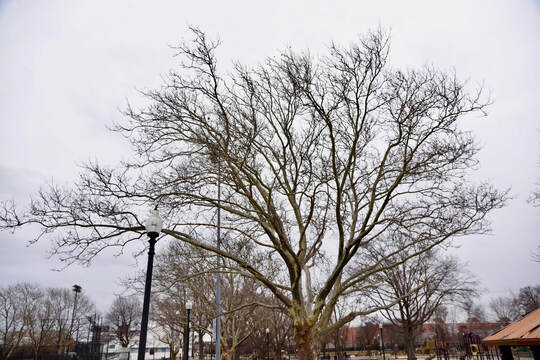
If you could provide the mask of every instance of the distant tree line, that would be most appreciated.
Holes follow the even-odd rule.
[[[335,351],[339,359],[344,358],[349,347],[366,350],[379,348],[379,324],[384,323],[385,344],[405,350],[409,359],[415,358],[417,348],[426,338],[455,343],[460,341],[463,334],[472,330],[482,337],[507,324],[492,305],[492,315],[486,315],[486,307],[474,300],[482,291],[476,279],[457,258],[447,255],[441,247],[405,261],[400,265],[379,273],[363,291],[356,292],[336,307],[333,322],[359,303],[381,307],[380,318],[372,316],[361,317],[361,325],[345,324],[321,340],[317,347],[319,355]],[[170,346],[171,358],[175,360],[182,347],[186,315],[185,303],[189,299],[194,301],[191,317],[195,350],[200,356],[209,355],[214,348],[200,340],[207,334],[212,336],[215,305],[216,256],[210,252],[181,242],[172,242],[157,255],[150,316],[159,339]],[[221,338],[223,358],[233,360],[244,354],[260,358],[282,359],[285,354],[296,350],[291,321],[283,308],[263,286],[236,269],[225,259],[221,269],[222,283],[222,327]],[[270,257],[260,257],[246,244],[239,246],[224,236],[222,247],[228,251],[238,253],[272,272],[278,273],[276,262]],[[512,321],[538,307],[538,285],[521,288],[513,303],[520,310],[508,318]],[[142,292],[144,285],[144,273],[140,273],[125,281],[126,287]],[[408,253],[404,252],[400,255],[405,259]],[[501,300],[497,297],[492,304]]]
[[[534,286],[527,286],[520,288],[518,294],[509,293],[509,295],[495,298],[491,301],[489,305],[496,318],[496,320],[501,326],[505,326],[518,319],[539,308],[540,308],[540,285]]]
[[[427,339],[453,343],[458,342],[464,333],[471,331],[483,336],[516,320],[540,307],[540,285],[523,287],[515,294],[494,298],[489,305],[492,316],[486,316],[486,309],[470,297],[478,293],[475,280],[456,259],[433,251],[407,262],[400,268],[393,268],[380,283],[361,298],[355,297],[352,301],[398,302],[381,314],[386,321],[372,316],[363,318],[360,325],[346,324],[322,340],[319,347],[318,355],[333,353],[343,360],[347,351],[356,350],[371,351],[380,349],[380,333],[384,332],[384,345],[388,351],[404,350],[410,359],[415,358],[419,347],[425,346]],[[76,340],[88,340],[90,317],[96,313],[92,301],[83,294],[79,294],[75,303],[75,294],[70,289],[56,288],[43,288],[26,283],[19,283],[0,288],[0,348],[1,360],[20,357],[21,352],[36,360],[46,354],[64,354],[73,350]],[[186,316],[185,303],[187,299],[196,300],[192,310],[190,339],[196,353],[203,357],[213,353],[212,343],[201,341],[205,335],[212,335],[215,312],[215,256],[185,244],[173,242],[159,256],[151,313],[151,330],[158,339],[169,346],[172,360],[176,359],[182,347]],[[282,359],[295,352],[292,323],[278,303],[257,283],[229,269],[225,261],[222,273],[223,279],[222,348],[223,358],[233,360],[245,355],[261,359],[269,357],[275,360]],[[104,317],[109,330],[108,339],[113,339],[122,347],[133,346],[137,340],[141,310],[138,293],[128,296],[117,296]],[[450,314],[450,307],[460,307],[465,322],[458,323]],[[136,276],[126,282],[136,290],[142,279]],[[259,258],[269,269],[276,265],[269,259]],[[250,252],[248,248],[236,250]],[[268,307],[273,301],[276,307]],[[336,311],[348,311],[345,307]],[[232,246],[225,241],[224,247]],[[378,326],[384,322],[383,329]]]
[[[0,287],[0,360],[6,360],[18,353],[32,354],[32,358],[36,360],[43,354],[61,354],[72,351],[76,338],[86,335],[88,319],[95,309],[93,302],[83,293],[77,294],[66,288],[49,288],[43,289],[36,285],[25,283],[16,283],[16,284]]]

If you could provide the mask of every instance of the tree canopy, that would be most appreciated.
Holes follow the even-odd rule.
[[[311,358],[318,339],[355,317],[378,309],[353,309],[340,320],[332,322],[332,311],[343,296],[357,290],[372,276],[458,236],[488,232],[487,214],[504,205],[507,195],[487,183],[473,184],[468,175],[476,168],[478,148],[471,134],[459,128],[460,119],[471,113],[482,113],[489,102],[480,89],[471,91],[455,75],[429,67],[404,71],[388,66],[389,38],[383,31],[371,32],[350,46],[329,45],[328,54],[319,57],[287,50],[251,68],[236,63],[229,74],[219,71],[215,49],[219,46],[198,29],[192,29],[194,39],[176,47],[181,66],[164,77],[162,88],[145,92],[150,104],[142,109],[127,108],[126,119],[114,127],[134,145],[136,159],[111,168],[89,162],[72,188],[50,186],[39,193],[24,210],[18,211],[13,203],[5,202],[0,219],[3,228],[14,228],[31,223],[42,225],[43,235],[56,232],[52,247],[56,255],[67,262],[88,262],[106,247],[122,247],[145,236],[139,209],[157,205],[167,224],[162,234],[218,254],[237,264],[237,271],[262,283],[281,303],[292,319],[296,343],[301,359]],[[260,253],[280,262],[280,274],[228,250],[217,248],[212,239],[216,208],[224,214],[221,228],[232,241],[249,243]],[[406,250],[411,257],[398,257]]]

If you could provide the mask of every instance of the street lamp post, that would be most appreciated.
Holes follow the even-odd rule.
[[[72,289],[74,292],[74,303],[72,313],[69,335],[72,336],[73,332],[73,328],[75,317],[77,303],[78,295],[81,291],[82,287],[78,285],[73,285]],[[77,334],[75,342],[75,346],[77,345],[78,337],[78,327],[77,330]]]
[[[267,360],[269,360],[269,349],[270,351],[269,344],[269,337],[270,329],[268,328],[266,328],[266,344],[267,350],[266,348],[267,356]]]
[[[383,325],[381,322],[379,325],[381,340],[381,348],[383,356],[383,360],[386,360],[385,357],[384,343],[383,334]]]
[[[151,213],[149,217],[144,223],[147,234],[149,238],[149,247],[146,277],[141,325],[138,353],[138,360],[144,360],[145,356],[148,321],[151,287],[153,264],[154,250],[156,241],[162,228],[163,222],[156,208]]]
[[[189,342],[190,322],[190,313],[193,305],[192,301],[187,301],[186,303],[187,317],[185,330],[184,335],[183,353],[182,360],[188,360],[188,352]]]

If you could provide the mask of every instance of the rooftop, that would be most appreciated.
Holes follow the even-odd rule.
[[[540,308],[539,308],[521,319],[509,325],[495,333],[481,340],[488,345],[540,345]]]

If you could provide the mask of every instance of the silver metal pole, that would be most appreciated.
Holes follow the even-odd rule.
[[[221,360],[220,342],[221,324],[221,314],[222,310],[221,303],[221,281],[220,277],[221,257],[219,254],[217,258],[217,262],[216,289],[216,303],[215,342],[215,348],[216,360]],[[221,197],[221,163],[218,159],[218,197],[217,220],[217,248],[220,249],[221,247],[221,231],[220,233],[221,219],[220,203]]]

